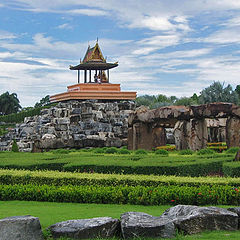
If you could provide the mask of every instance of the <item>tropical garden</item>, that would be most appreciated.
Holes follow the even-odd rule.
[[[141,149],[130,151],[126,147],[120,148],[111,147],[80,149],[58,149],[41,153],[29,153],[19,152],[16,143],[11,152],[0,152],[0,218],[18,215],[25,215],[29,214],[38,217],[44,230],[45,239],[52,239],[51,235],[46,228],[54,223],[71,219],[100,217],[107,216],[119,218],[122,213],[129,211],[145,212],[154,216],[160,216],[167,208],[179,204],[187,204],[203,206],[213,205],[225,208],[240,205],[240,163],[234,160],[239,147],[227,149],[220,144],[195,152],[188,150],[176,151],[173,146],[160,147],[149,151]],[[189,98],[167,97],[163,95],[153,96],[141,96],[136,100],[139,105],[145,105],[151,108],[167,105],[187,105],[220,101],[226,101],[239,104],[240,92],[240,85],[234,91],[231,86],[215,82],[209,87],[203,90],[199,96],[195,94]],[[40,109],[49,106],[49,97],[44,98],[32,108],[22,109],[15,94],[4,93],[0,97],[0,122],[5,122],[5,126],[14,127],[14,123],[21,122],[24,117],[39,114]],[[226,239],[240,239],[240,232],[235,232],[219,231],[215,232],[207,232],[191,236],[185,236],[180,232],[175,239]],[[9,127],[5,127],[0,134],[4,134]]]

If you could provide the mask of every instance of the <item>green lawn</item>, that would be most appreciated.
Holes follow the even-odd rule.
[[[158,216],[162,214],[169,206],[149,206],[127,205],[95,204],[86,204],[64,203],[36,202],[18,201],[0,201],[0,218],[12,216],[23,215],[31,215],[39,218],[43,229],[45,230],[48,226],[57,222],[62,221],[73,219],[89,218],[98,217],[109,216],[115,218],[119,218],[122,213],[129,211],[137,211],[144,212],[150,214],[154,216]],[[190,240],[199,239],[203,240],[210,239],[214,239],[218,240],[225,239],[240,239],[240,231],[233,232],[221,231],[216,231],[212,232],[208,232],[194,235],[190,236],[184,236],[180,235],[173,240]],[[228,206],[219,206],[222,207],[230,207]],[[52,238],[48,238],[49,240]]]

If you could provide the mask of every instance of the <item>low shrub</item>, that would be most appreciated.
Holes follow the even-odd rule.
[[[143,149],[139,149],[135,151],[134,154],[139,155],[146,155],[149,153],[145,150]]]
[[[223,164],[223,172],[225,176],[234,177],[240,177],[240,162],[236,161],[232,162],[227,162]]]
[[[166,156],[170,155],[169,154],[167,150],[161,149],[159,149],[155,151],[155,154]]]
[[[118,149],[115,147],[109,147],[111,148],[107,148],[105,151],[105,153],[109,154],[113,154],[118,152]]]
[[[226,153],[231,154],[236,154],[240,148],[238,147],[233,147],[229,148],[226,152]]]
[[[105,153],[105,149],[101,148],[96,148],[92,151],[95,153]]]
[[[128,149],[122,148],[118,150],[118,153],[121,154],[131,154],[131,153]]]
[[[191,155],[195,152],[189,149],[185,149],[183,150],[178,151],[178,154],[181,155]]]
[[[174,145],[164,145],[166,146],[162,146],[156,147],[156,150],[161,149],[168,151],[172,151],[176,150],[176,146]]]
[[[12,145],[12,152],[19,152],[19,149],[16,141],[14,138]]]
[[[210,149],[202,149],[198,151],[197,154],[200,155],[211,155],[215,154],[215,151]]]

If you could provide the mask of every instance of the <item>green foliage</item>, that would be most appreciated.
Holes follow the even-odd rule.
[[[166,156],[170,155],[169,154],[167,150],[161,149],[159,149],[155,151],[155,154]]]
[[[185,149],[185,150],[178,151],[178,154],[181,155],[191,155],[195,152],[189,149]]]
[[[231,154],[236,154],[240,149],[239,147],[233,147],[229,148],[226,152],[226,153]]]
[[[237,162],[227,162],[223,164],[223,171],[224,175],[232,177],[240,177],[240,162],[236,161]]]
[[[93,151],[93,152],[98,154],[101,153],[105,153],[105,149],[101,148],[95,148]]]
[[[141,174],[168,175],[191,176],[203,176],[214,173],[222,173],[222,166],[224,162],[233,160],[233,155],[231,154],[200,155],[184,156],[178,156],[175,154],[163,157],[160,155],[154,153],[142,154],[138,155],[134,154],[128,154],[124,155],[112,154],[110,158],[107,154],[96,154],[92,152],[86,152],[79,151],[75,152],[71,152],[68,154],[38,153],[24,153],[2,152],[0,155],[0,168],[39,170],[54,170],[76,172],[114,173],[125,174]]]
[[[231,186],[222,186],[214,185],[210,186],[204,185],[199,187],[179,186],[161,186],[157,187],[131,186],[78,186],[66,185],[62,186],[44,185],[27,185],[18,184],[14,185],[0,185],[0,200],[18,200],[37,201],[60,202],[92,203],[117,204],[151,205],[176,204],[207,205],[211,204],[236,205],[240,205],[239,188],[234,188]]]
[[[123,148],[118,150],[118,154],[131,154],[131,152],[127,149]]]
[[[19,152],[19,149],[16,141],[14,138],[12,146],[12,152]]]
[[[231,85],[227,85],[227,87],[224,87],[224,82],[223,84],[219,82],[215,82],[203,90],[202,91],[199,98],[199,102],[203,104],[217,102],[228,102],[237,104],[238,102],[238,94],[234,91],[233,90]]]
[[[45,106],[50,104],[50,96],[48,95],[44,97],[39,101],[41,102],[37,102],[34,106],[34,108],[37,108]]]
[[[198,155],[211,155],[215,154],[215,151],[211,149],[207,149],[209,148],[205,149],[202,149],[197,152]]]
[[[139,155],[146,155],[149,153],[145,150],[143,149],[139,149],[135,151],[134,154]]]
[[[7,115],[13,113],[17,113],[21,108],[20,103],[19,105],[19,100],[16,93],[9,94],[9,92],[6,92],[1,95],[0,96],[0,115]]]
[[[107,148],[105,151],[105,153],[109,154],[113,154],[118,152],[118,149],[115,147],[109,147],[111,148]]]

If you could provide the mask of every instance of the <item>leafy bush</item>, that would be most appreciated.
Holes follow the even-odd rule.
[[[138,155],[146,155],[149,153],[145,150],[143,149],[139,149],[134,152],[134,153]]]
[[[12,146],[12,152],[19,152],[19,149],[16,141],[14,138]]]
[[[161,149],[159,149],[155,151],[155,154],[166,156],[170,155],[169,154],[167,150]]]
[[[233,147],[229,148],[226,152],[226,153],[231,154],[236,154],[240,148],[238,147]]]
[[[185,149],[183,150],[178,151],[178,154],[181,155],[191,155],[195,152],[189,149]]]
[[[113,154],[118,152],[118,149],[115,147],[109,147],[111,148],[107,148],[105,151],[105,153],[109,154]]]
[[[223,171],[224,175],[232,177],[240,177],[240,162],[236,161],[232,162],[227,162],[223,164]]]
[[[211,155],[215,154],[215,151],[210,149],[202,149],[198,151],[197,154],[200,155]]]
[[[95,153],[105,153],[105,150],[102,148],[97,148],[92,151]]]
[[[118,150],[118,153],[121,154],[131,154],[131,153],[128,149],[122,148]]]

